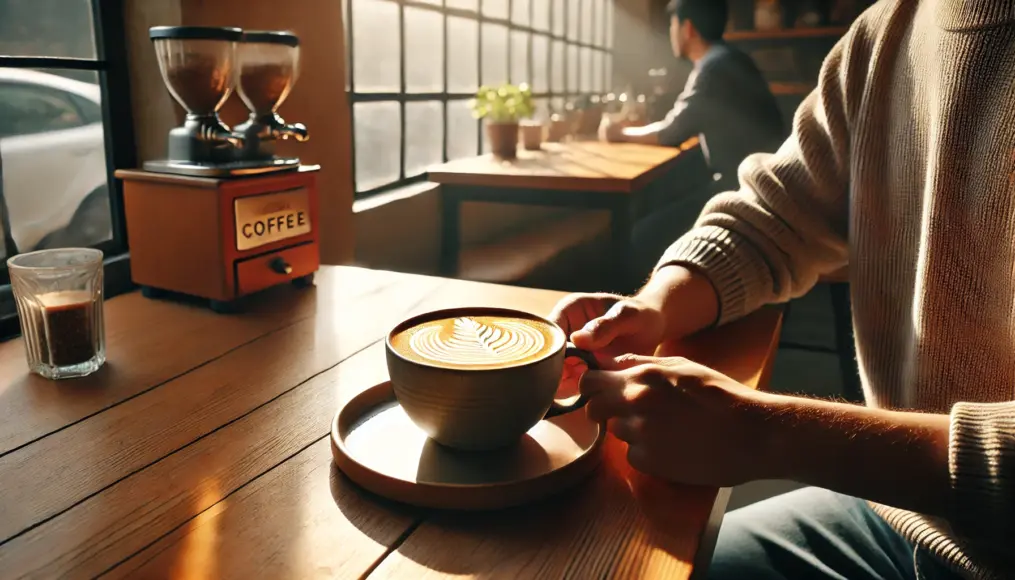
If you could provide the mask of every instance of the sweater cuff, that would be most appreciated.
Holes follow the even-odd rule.
[[[668,248],[656,266],[656,270],[669,265],[684,265],[699,271],[708,278],[717,292],[719,303],[717,326],[733,321],[760,307],[772,290],[773,281],[770,269],[762,258],[745,239],[735,232],[716,226],[702,226],[687,233]]]
[[[1002,403],[956,403],[951,412],[949,455],[949,465],[953,503],[951,520],[960,534],[972,538],[983,538],[992,546],[1015,544],[1015,402]]]

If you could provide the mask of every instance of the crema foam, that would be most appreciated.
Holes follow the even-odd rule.
[[[392,336],[391,342],[394,350],[404,357],[414,361],[443,367],[475,370],[511,367],[541,359],[559,348],[556,329],[542,320],[499,316],[462,316],[427,321],[403,330]]]

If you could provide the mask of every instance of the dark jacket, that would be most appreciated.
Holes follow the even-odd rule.
[[[665,126],[658,135],[659,144],[675,147],[693,136],[703,134],[712,171],[722,174],[722,181],[736,182],[738,166],[748,155],[757,152],[774,152],[786,137],[781,114],[767,83],[750,57],[744,53],[724,43],[715,43],[696,65],[673,108],[662,122]]]

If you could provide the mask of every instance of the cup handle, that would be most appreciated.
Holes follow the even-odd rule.
[[[575,411],[585,406],[588,400],[585,396],[580,394],[572,403],[564,403],[558,400],[554,400],[551,407],[544,418],[551,418]],[[599,370],[600,366],[594,355],[590,352],[575,347],[572,343],[568,342],[565,351],[565,358],[576,357],[582,359],[586,364],[590,370]]]

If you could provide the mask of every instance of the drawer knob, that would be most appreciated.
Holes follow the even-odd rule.
[[[288,275],[292,273],[292,266],[281,257],[276,257],[269,262],[269,267],[275,272],[282,275]]]

